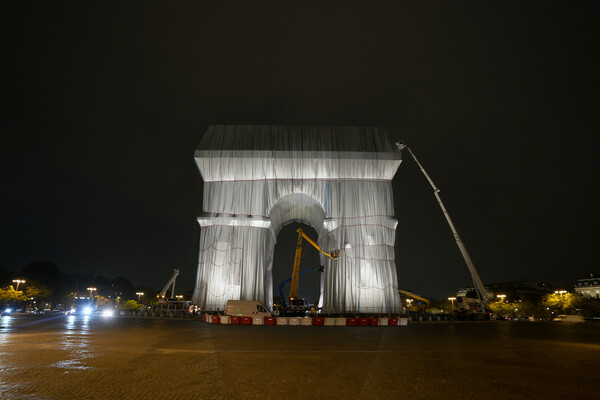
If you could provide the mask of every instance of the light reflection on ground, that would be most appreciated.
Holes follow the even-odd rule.
[[[89,346],[90,322],[91,317],[87,316],[80,316],[70,315],[67,317],[61,349],[68,351],[67,358],[51,365],[54,367],[66,369],[91,369],[83,360],[92,357]]]
[[[197,399],[272,398],[302,399],[311,398],[477,398],[484,392],[487,399],[538,398],[596,398],[597,392],[589,382],[600,381],[600,370],[596,367],[600,356],[600,324],[579,324],[572,326],[561,324],[520,322],[442,323],[417,323],[402,327],[285,327],[212,325],[198,321],[163,318],[88,318],[64,316],[15,316],[0,335],[0,399],[53,399],[74,398],[97,399],[167,399],[174,398]],[[473,378],[465,386],[465,375]]]

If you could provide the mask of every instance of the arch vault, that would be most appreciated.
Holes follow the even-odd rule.
[[[394,252],[396,222],[394,215],[391,181],[401,162],[401,153],[395,150],[386,129],[365,127],[216,126],[210,126],[195,152],[195,160],[204,182],[203,213],[198,219],[201,229],[198,268],[192,301],[206,310],[223,310],[228,299],[258,300],[272,308],[272,274],[273,254],[277,233],[283,225],[298,220],[314,227],[318,234],[317,243],[326,250],[341,249],[344,255],[338,260],[320,259],[326,270],[322,277],[319,304],[325,312],[399,312],[400,308]]]

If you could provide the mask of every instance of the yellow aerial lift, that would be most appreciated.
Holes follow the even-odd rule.
[[[408,310],[411,311],[424,311],[430,307],[430,300],[411,292],[399,289],[398,288],[398,292],[403,295],[417,300],[423,304],[422,306],[416,305],[415,306],[409,305]]]
[[[341,250],[335,250],[330,254],[322,249],[299,228],[297,231],[299,233],[295,255],[289,299],[289,303],[292,310],[304,310],[305,306],[304,299],[298,299],[298,287],[300,271],[299,269],[302,253],[302,243],[304,238],[307,241],[320,252],[332,260],[336,260],[340,258],[342,253]]]

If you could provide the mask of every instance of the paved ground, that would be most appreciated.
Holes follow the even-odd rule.
[[[199,321],[124,317],[88,320],[63,316],[19,316],[2,319],[0,331],[0,399],[370,399],[393,398],[420,399],[507,399],[522,398],[537,399],[600,398],[600,323],[575,324],[514,322],[476,322],[412,323],[405,327],[224,326],[206,324]]]

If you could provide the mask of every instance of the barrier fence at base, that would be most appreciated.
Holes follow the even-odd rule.
[[[257,316],[253,317],[247,316],[224,316],[205,314],[201,314],[201,321],[213,324],[240,325],[246,325],[289,326],[406,326],[410,318],[403,318],[395,317],[389,318],[385,317],[381,318],[369,317],[263,317]]]

